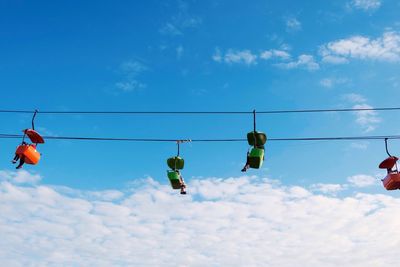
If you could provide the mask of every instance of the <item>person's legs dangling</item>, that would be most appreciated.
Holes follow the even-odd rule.
[[[24,157],[21,157],[20,160],[19,165],[15,168],[17,169],[21,169],[25,162],[25,161]]]
[[[20,158],[18,154],[15,154],[15,156],[12,161],[13,164],[15,164],[19,159]]]

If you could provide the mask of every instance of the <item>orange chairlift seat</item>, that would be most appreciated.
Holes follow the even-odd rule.
[[[36,148],[37,144],[41,144],[45,143],[43,138],[39,133],[34,130],[34,119],[36,115],[37,111],[35,111],[35,112],[32,119],[32,128],[23,130],[24,136],[23,134],[22,142],[17,148],[15,154],[22,162],[24,162],[16,168],[21,168],[23,163],[29,164],[36,165],[39,161],[41,157],[40,153],[36,150]],[[28,137],[32,143],[33,144],[29,144],[25,142],[25,136],[29,136]],[[12,162],[15,164],[16,160]]]
[[[26,164],[30,164],[35,165],[39,162],[40,158],[40,153],[36,150],[36,146],[32,144],[22,144],[18,146],[16,151],[15,154],[16,154],[21,158],[23,158]]]
[[[400,189],[400,174],[398,170],[397,165],[398,158],[396,157],[391,155],[388,150],[387,140],[389,139],[385,138],[385,143],[386,153],[387,153],[389,157],[387,158],[379,164],[379,168],[382,169],[386,169],[387,173],[386,178],[382,179],[383,185],[384,186],[386,190],[393,190]]]

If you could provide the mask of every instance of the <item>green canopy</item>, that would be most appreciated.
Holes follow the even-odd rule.
[[[251,146],[262,146],[266,143],[267,139],[267,137],[265,133],[256,131],[251,131],[253,132],[249,132],[247,135],[248,144]]]
[[[172,157],[167,160],[167,165],[173,170],[180,170],[184,168],[184,159],[176,156],[177,157]]]

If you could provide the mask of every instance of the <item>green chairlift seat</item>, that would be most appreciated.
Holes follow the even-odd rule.
[[[167,165],[173,170],[180,170],[184,168],[184,159],[176,156],[177,157],[172,157],[167,160]]]
[[[169,180],[173,189],[180,189],[181,187],[181,182],[180,175],[178,171],[170,170],[168,170],[167,173]]]
[[[256,131],[251,131],[253,132],[249,132],[247,135],[248,144],[251,146],[255,146],[255,143],[257,147],[261,147],[261,146],[265,145],[266,141],[267,141],[267,137],[265,133]]]
[[[264,158],[264,149],[258,148],[252,148],[249,155],[248,156],[248,163],[250,168],[258,169],[262,166]]]

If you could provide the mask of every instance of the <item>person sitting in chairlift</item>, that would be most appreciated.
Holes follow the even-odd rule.
[[[180,173],[179,170],[175,170],[178,172],[180,181],[181,183],[180,194],[186,194],[186,185],[183,178]]]
[[[250,168],[249,159],[250,152],[248,150],[247,155],[247,157],[245,165],[241,171],[241,172],[245,172]]]
[[[249,150],[247,153],[247,157],[245,165],[241,171],[242,172],[246,172],[250,167],[249,158],[250,160],[250,153]],[[255,148],[263,149],[263,150],[265,149],[264,145],[256,145]]]
[[[389,174],[393,173],[397,173],[398,172],[397,167],[396,165],[391,168],[387,168],[387,173]]]
[[[15,156],[11,162],[14,164],[19,160],[19,164],[17,165],[16,169],[21,169],[22,167],[25,163],[25,156],[21,155],[20,155],[16,153]],[[29,144],[23,141],[21,145],[19,146],[32,146],[35,150],[36,148],[36,144]]]

